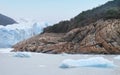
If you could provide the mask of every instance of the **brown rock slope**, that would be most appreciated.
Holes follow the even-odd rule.
[[[36,36],[24,41],[17,44],[12,47],[14,47],[14,51],[29,51],[34,52],[51,53],[55,53],[55,54],[64,52],[67,53],[85,53],[90,54],[88,53],[97,54],[120,54],[120,19],[113,19],[109,20],[100,20],[87,26],[82,27],[78,28],[75,28],[70,31],[66,33],[44,33]]]

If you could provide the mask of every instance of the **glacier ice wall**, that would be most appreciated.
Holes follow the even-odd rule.
[[[0,25],[0,48],[7,48],[11,47],[15,44],[25,39],[29,38],[42,32],[44,30],[42,29],[46,27],[49,25],[45,22],[40,22],[42,23],[34,22],[35,23],[31,22],[24,22],[20,23],[11,25],[4,26]]]

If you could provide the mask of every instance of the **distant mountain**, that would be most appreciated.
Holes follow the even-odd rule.
[[[103,5],[95,8],[91,10],[85,11],[81,13],[69,21],[63,21],[59,23],[49,27],[45,28],[43,33],[37,36],[35,36],[25,41],[23,41],[13,46],[14,47],[14,51],[29,51],[33,52],[52,53],[63,53],[63,52],[67,53],[71,53],[71,54],[75,53],[78,54],[76,53],[82,54],[80,53],[95,54],[120,54],[120,0],[113,0],[115,1],[110,1]]]
[[[0,14],[0,25],[4,25],[5,26],[9,24],[13,24],[17,22],[11,18],[4,15]]]

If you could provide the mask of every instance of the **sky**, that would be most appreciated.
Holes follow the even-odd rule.
[[[45,21],[49,22],[54,23],[58,22],[62,20],[70,20],[68,19],[72,18],[77,15],[83,11],[94,8],[95,7],[99,6],[111,0],[0,0],[0,13],[1,13],[7,16],[14,18],[20,18],[35,19],[39,19],[41,21]]]

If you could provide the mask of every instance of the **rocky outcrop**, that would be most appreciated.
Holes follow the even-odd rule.
[[[72,54],[77,53],[98,54],[120,54],[120,19],[111,19],[109,20],[100,20],[87,26],[76,28],[75,28],[70,31],[66,33],[44,33],[36,36],[24,41],[17,44],[12,47],[14,47],[14,51],[26,51],[37,52],[48,53],[52,53],[56,54],[65,52],[66,53],[70,53]]]
[[[50,26],[44,29],[43,33],[37,36],[33,37],[29,39],[19,43],[13,46],[14,47],[14,51],[29,51],[33,52],[52,53],[63,53],[61,52],[70,53],[79,53],[98,54],[120,54],[120,0],[114,0],[110,1],[105,4],[98,7],[94,8],[91,10],[84,11],[75,17],[68,21],[63,21],[56,24],[52,26]]]
[[[38,35],[31,38],[27,40],[25,40],[13,46],[15,50],[13,51],[25,51],[38,52],[50,52],[50,51],[49,47],[58,43],[59,43],[59,39],[62,39],[60,38],[66,34],[62,33],[58,33],[60,34],[52,33],[43,33],[45,34]]]

